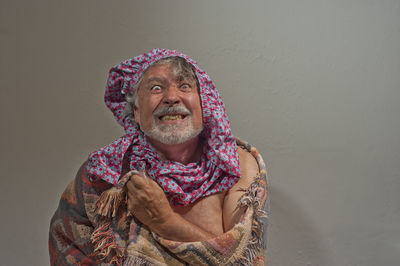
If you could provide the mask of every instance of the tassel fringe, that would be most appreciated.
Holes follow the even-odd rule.
[[[99,215],[107,217],[115,217],[119,206],[123,199],[125,198],[124,195],[125,194],[122,188],[116,187],[112,187],[102,193],[96,204],[96,213]]]
[[[94,252],[103,260],[107,258],[108,263],[112,265],[121,265],[121,261],[123,261],[125,249],[119,246],[113,233],[112,224],[112,218],[116,217],[120,206],[124,206],[126,203],[126,193],[123,189],[126,183],[135,171],[131,171],[119,180],[118,184],[102,193],[96,203],[95,212],[98,216],[100,222],[92,234],[91,240],[94,246]]]
[[[94,246],[94,252],[103,260],[108,257],[110,257],[110,263],[112,264],[121,265],[120,262],[123,257],[123,252],[119,249],[114,237],[111,227],[111,223],[105,223],[96,228],[96,229],[93,233],[91,239]]]
[[[151,266],[156,265],[138,256],[131,256],[125,257],[124,252],[118,245],[112,230],[111,222],[111,218],[117,215],[118,208],[127,196],[122,187],[126,180],[122,180],[121,185],[109,189],[102,193],[96,204],[96,213],[103,217],[102,221],[93,233],[91,239],[94,246],[94,250],[102,260],[108,258],[108,262],[112,265],[120,265],[125,258],[124,265],[147,265]],[[259,175],[256,179],[241,197],[238,204],[237,208],[252,206],[254,210],[253,217],[253,221],[251,227],[251,235],[247,245],[241,254],[228,264],[231,265],[253,265],[256,257],[262,248],[266,248],[263,238],[263,227],[268,218],[267,212],[262,209],[260,199],[256,194],[261,185],[258,181],[262,179]]]
[[[231,265],[253,265],[256,257],[262,248],[266,248],[263,236],[262,237],[264,223],[266,223],[268,218],[267,214],[260,206],[261,203],[259,198],[257,196],[257,191],[260,186],[260,183],[256,181],[252,183],[248,190],[242,196],[239,201],[238,207],[253,206],[254,210],[252,226],[251,231],[251,236],[247,245],[243,253],[232,262]]]

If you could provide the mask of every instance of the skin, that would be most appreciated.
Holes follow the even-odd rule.
[[[192,79],[180,80],[175,77],[170,69],[169,65],[156,65],[148,69],[145,73],[140,87],[138,92],[139,104],[139,108],[134,107],[134,113],[135,119],[143,131],[149,131],[154,126],[164,127],[169,125],[177,127],[177,131],[186,129],[185,125],[190,119],[192,127],[197,129],[202,127],[202,112],[198,90],[196,81]],[[188,158],[187,151],[192,152],[192,149],[187,149],[190,145],[198,146],[199,138],[198,135],[182,145],[174,145],[166,144],[151,138],[147,138],[154,148],[163,156],[167,158],[172,157],[182,151],[185,155],[185,159],[183,163],[189,163],[185,160],[194,160],[198,158]],[[185,116],[183,119],[169,120],[162,121],[160,116],[152,116],[155,111],[163,107],[175,107],[180,106],[186,107],[190,111],[191,115]],[[180,115],[183,113],[174,113],[174,115]],[[199,155],[196,153],[190,156]]]
[[[171,206],[168,201],[162,189],[151,178],[134,175],[127,184],[128,200],[128,209],[139,220],[160,236],[170,240],[187,242],[200,241],[212,238],[229,230],[239,221],[245,210],[236,208],[238,199],[244,192],[240,189],[246,189],[251,183],[258,172],[258,166],[254,158],[248,153],[239,147],[238,151],[241,168],[241,178],[228,192],[219,193],[203,198],[188,206]],[[151,127],[153,113],[157,108],[167,105],[182,105],[189,109],[192,114],[193,127],[202,126],[202,113],[200,99],[196,82],[188,80],[178,81],[173,75],[168,65],[158,65],[149,68],[144,75],[142,83],[139,89],[139,108],[134,108],[136,122],[140,123],[141,127]],[[198,136],[183,143],[168,145],[154,139],[147,138],[151,144],[162,157],[167,160],[172,160],[186,164],[200,160],[202,152],[202,144]],[[175,120],[162,121],[156,119],[156,123],[182,123],[181,119]]]

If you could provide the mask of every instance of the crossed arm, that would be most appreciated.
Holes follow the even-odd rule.
[[[150,189],[152,195],[157,195],[149,199],[145,195],[141,196],[129,190],[129,207],[138,219],[163,238],[178,241],[190,242],[205,240],[229,230],[238,222],[245,209],[236,209],[237,201],[243,193],[239,188],[246,188],[251,184],[258,172],[258,165],[249,153],[239,149],[239,154],[242,177],[236,185],[221,198],[221,206],[207,200],[203,200],[204,209],[215,208],[220,208],[218,225],[221,229],[219,233],[209,229],[213,223],[200,221],[195,216],[189,217],[175,211],[169,205],[162,190],[154,183],[150,183],[151,188],[139,189],[144,193]],[[88,217],[93,217],[93,204],[100,194],[111,187],[109,183],[101,181],[93,182],[88,179],[85,164],[80,169],[77,176],[64,192],[58,208],[51,221],[49,239],[49,249],[51,261],[51,265],[75,265],[79,263],[97,264],[97,256],[94,252],[91,237],[93,230],[93,221]],[[128,186],[134,185],[135,177]]]
[[[196,222],[196,217],[200,218],[202,213],[192,216],[194,219],[187,218],[176,212],[170,205],[163,191],[155,182],[150,179],[145,180],[142,176],[134,175],[127,184],[128,198],[128,208],[131,213],[144,224],[146,225],[153,231],[162,237],[170,240],[186,242],[203,241],[215,237],[216,232],[208,229],[214,225],[205,224],[203,226]],[[220,222],[224,232],[229,230],[238,222],[245,211],[245,208],[236,208],[238,200],[244,193],[243,189],[247,189],[254,179],[258,172],[258,166],[256,160],[247,152],[240,148],[238,148],[241,171],[241,178],[229,191],[225,193],[222,204],[222,219],[213,219]],[[215,215],[221,215],[220,212]]]

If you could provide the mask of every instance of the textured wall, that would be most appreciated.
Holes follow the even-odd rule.
[[[76,1],[19,1],[3,0],[0,4],[0,49],[1,167],[2,184],[0,189],[2,221],[0,252],[3,265],[48,265],[47,236],[49,221],[61,193],[89,152],[112,141],[123,133],[101,101],[108,69],[120,61],[155,47],[179,49],[195,58],[214,80],[225,101],[234,133],[258,147],[268,164],[271,182],[271,224],[269,234],[269,266],[321,265],[334,266],[353,265],[399,265],[400,261],[400,175],[400,52],[400,1],[355,0],[205,1]]]

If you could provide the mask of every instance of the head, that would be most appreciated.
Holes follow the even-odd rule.
[[[165,58],[158,61],[149,67],[142,75],[133,88],[133,92],[127,95],[127,111],[133,121],[137,123],[146,136],[166,144],[181,144],[199,135],[203,129],[202,114],[198,83],[193,66],[181,57],[174,56]]]

